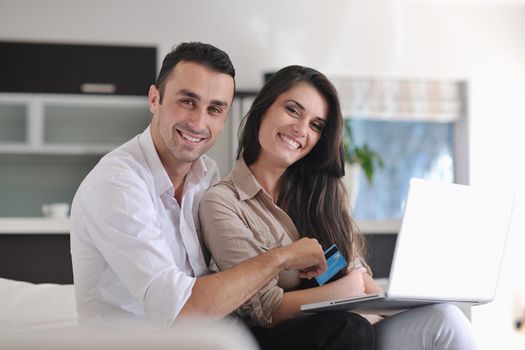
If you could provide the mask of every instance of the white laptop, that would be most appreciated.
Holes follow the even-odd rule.
[[[471,305],[487,303],[494,298],[508,234],[515,197],[512,193],[455,184],[448,184],[413,178],[410,182],[400,231],[398,235],[387,288],[386,292],[339,300],[330,300],[301,306],[302,312],[318,312],[338,310],[351,310],[367,313],[389,314],[396,310],[401,310],[428,304],[444,302],[466,303]]]

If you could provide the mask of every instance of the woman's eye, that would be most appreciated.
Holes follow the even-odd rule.
[[[295,107],[286,106],[286,110],[291,113],[297,115],[298,115],[298,113],[297,109],[293,108]]]
[[[324,125],[323,123],[319,123],[315,122],[311,124],[312,128],[317,131],[322,131],[324,129]]]

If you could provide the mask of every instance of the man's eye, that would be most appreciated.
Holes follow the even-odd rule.
[[[209,110],[210,113],[215,114],[221,114],[222,112],[222,110],[218,107],[210,107]]]
[[[194,101],[190,99],[184,99],[180,101],[181,103],[186,105],[193,106],[195,105]]]

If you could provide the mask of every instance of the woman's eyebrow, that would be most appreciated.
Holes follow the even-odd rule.
[[[289,99],[287,100],[284,101],[290,103],[290,102],[296,104],[300,109],[304,111],[305,109],[305,107],[297,101],[292,99]]]
[[[297,105],[297,107],[303,111],[307,110],[306,109],[304,106],[297,101],[293,99],[288,99],[284,101],[287,103],[292,103],[296,105]],[[326,122],[326,118],[324,118],[320,116],[316,116],[315,119],[325,122]]]

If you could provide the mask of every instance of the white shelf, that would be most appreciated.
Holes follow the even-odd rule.
[[[144,103],[147,103],[147,98],[140,96],[104,95],[90,95],[68,94],[54,94],[22,93],[6,93],[2,92],[0,95],[0,103],[31,104],[37,103],[66,105],[86,106],[99,105],[119,107],[135,106],[140,107],[144,106]]]
[[[53,94],[24,94],[2,93],[0,97],[0,107],[4,108],[6,115],[0,119],[0,128],[8,128],[0,136],[0,153],[9,154],[58,154],[81,155],[85,154],[94,155],[106,153],[144,130],[149,122],[150,114],[146,97],[128,96],[61,95]]]
[[[0,145],[0,153],[15,154],[34,154],[51,155],[55,154],[74,155],[80,155],[84,154],[93,155],[99,155],[107,153],[120,145],[121,144],[100,144],[96,145],[80,144],[56,145],[33,146],[24,144],[17,143],[5,144],[6,143]]]
[[[70,229],[70,218],[61,219],[57,219],[33,217],[21,217],[19,218],[0,218],[0,234],[42,234],[65,233],[69,233]],[[400,223],[399,220],[391,220],[389,221],[359,221],[356,223],[362,233],[369,234],[396,234],[399,230]]]
[[[378,220],[376,221],[356,221],[356,224],[360,232],[366,234],[396,234],[399,232],[401,225],[401,220]]]
[[[9,218],[0,218],[0,234],[69,234],[70,230],[70,219],[68,218],[61,219],[43,218],[31,217]]]

